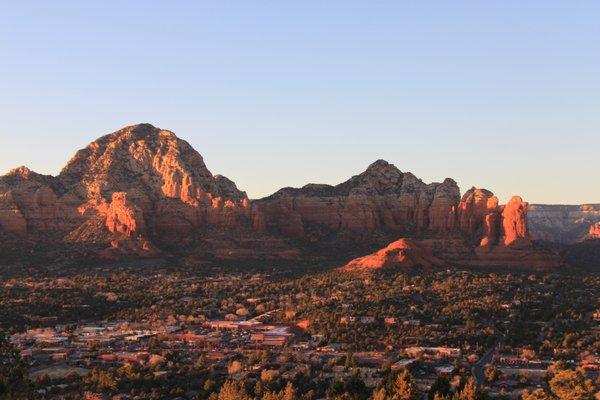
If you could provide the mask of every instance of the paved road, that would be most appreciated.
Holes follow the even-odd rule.
[[[495,325],[491,321],[487,325],[494,330],[496,339],[492,347],[486,351],[482,357],[471,367],[471,372],[477,384],[485,384],[485,365],[490,363],[495,352],[504,342],[504,334],[497,329]]]

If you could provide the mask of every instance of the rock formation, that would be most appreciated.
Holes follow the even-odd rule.
[[[29,235],[38,236],[55,232],[64,232],[81,221],[77,211],[79,199],[67,193],[61,183],[55,177],[37,174],[25,167],[20,167],[14,169],[0,178],[0,226],[6,231],[21,237],[25,237]]]
[[[126,192],[129,200],[148,216],[148,226],[153,236],[177,236],[188,233],[208,224],[232,224],[237,210],[249,208],[247,196],[225,177],[213,176],[207,168],[201,155],[186,142],[176,137],[172,132],[159,129],[147,124],[142,124],[122,129],[112,134],[104,136],[77,152],[57,178],[70,192],[87,201],[109,201],[114,192]]]
[[[498,200],[491,192],[484,189],[471,188],[461,199],[457,183],[449,178],[440,183],[425,184],[410,173],[404,173],[391,164],[380,159],[368,167],[366,171],[336,186],[311,184],[299,189],[285,188],[271,196],[254,202],[253,211],[255,229],[280,233],[295,238],[308,238],[344,234],[359,238],[377,231],[389,236],[432,237],[449,237],[461,235],[482,246],[495,246],[501,239],[504,245],[528,242],[526,214],[528,205],[518,197],[513,197],[506,206],[499,206]]]
[[[50,242],[68,245],[88,245],[113,258],[129,253],[135,256],[157,254],[158,249],[184,253],[195,259],[211,257],[257,259],[273,257],[283,259],[299,257],[300,253],[339,258],[368,251],[402,237],[415,239],[403,242],[396,262],[419,264],[431,257],[467,264],[470,257],[502,263],[502,257],[514,257],[516,249],[530,249],[527,221],[527,203],[514,196],[506,206],[499,205],[496,196],[484,189],[472,188],[461,197],[457,183],[449,177],[440,183],[425,183],[409,172],[403,172],[386,161],[378,160],[361,173],[338,185],[310,184],[298,189],[284,188],[270,196],[253,202],[230,180],[208,170],[201,155],[173,133],[141,123],[103,136],[75,154],[57,177],[41,175],[20,166],[0,178],[0,232],[3,236],[25,239],[31,243]]]
[[[590,226],[597,222],[600,222],[600,204],[566,205],[549,205],[533,204],[529,206],[528,215],[528,222],[530,233],[533,239],[565,244],[578,242],[588,234]]]
[[[600,222],[598,222],[590,226],[587,237],[589,239],[600,239]]]
[[[521,197],[517,196],[513,196],[505,206],[502,211],[503,244],[507,246],[516,245],[529,245],[530,241],[527,222],[527,215],[528,203],[523,201]]]
[[[342,270],[353,272],[357,272],[373,270],[388,269],[411,268],[429,268],[443,265],[443,261],[436,257],[428,250],[421,247],[416,241],[409,239],[400,239],[391,243],[386,247],[372,254],[352,260],[343,267]]]
[[[453,229],[455,208],[460,196],[458,187],[453,180],[447,179],[442,183],[434,183],[427,185],[410,173],[403,173],[392,164],[379,160],[369,166],[366,171],[336,186],[309,184],[300,189],[285,188],[268,197],[254,202],[253,209],[254,225],[256,229],[275,231],[291,237],[301,238],[309,235],[316,230],[369,233],[378,230],[411,235],[430,230],[438,232],[446,232]]]
[[[460,230],[469,237],[479,240],[480,246],[486,246],[495,245],[500,237],[499,230],[499,225],[500,219],[497,197],[490,191],[484,189],[470,188],[463,196],[458,206],[457,221],[457,225]]]
[[[105,224],[110,233],[119,233],[127,237],[131,237],[135,234],[140,235],[145,235],[146,231],[145,222],[143,218],[142,211],[136,205],[127,204],[127,193],[123,192],[116,192],[112,194],[112,201],[106,208],[104,211],[106,218]]]
[[[249,214],[249,202],[244,192],[238,190],[234,183],[222,176],[213,176],[206,167],[202,158],[188,143],[176,137],[172,132],[155,128],[147,123],[128,127],[102,137],[76,153],[57,177],[37,174],[22,166],[0,178],[0,226],[4,231],[17,236],[33,239],[64,238],[69,242],[105,242],[115,248],[115,235],[133,239],[144,238],[142,247],[149,247],[148,240],[171,241],[193,236],[196,231],[212,225],[235,225],[237,220]]]

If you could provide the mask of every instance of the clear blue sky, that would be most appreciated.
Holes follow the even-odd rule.
[[[173,2],[131,1],[5,1],[0,4],[0,172],[24,164],[39,172],[56,174],[75,151],[101,135],[141,121],[174,131],[200,151],[212,172],[227,175],[252,197],[264,196],[283,186],[299,186],[309,182],[337,183],[361,171],[375,159],[383,158],[429,182],[455,177],[463,191],[473,185],[492,189],[503,200],[516,192],[531,202],[562,203],[600,202],[600,1],[535,1],[215,1]]]

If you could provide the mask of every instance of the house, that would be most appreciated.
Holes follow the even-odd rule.
[[[399,360],[390,366],[392,371],[397,371],[403,369],[408,368],[416,362],[419,360],[415,358],[405,358]]]

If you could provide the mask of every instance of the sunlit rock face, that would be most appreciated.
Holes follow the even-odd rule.
[[[514,249],[530,248],[527,220],[528,204],[518,197],[513,197],[506,206],[499,205],[496,196],[484,189],[472,188],[461,197],[457,183],[449,177],[440,183],[425,183],[410,172],[403,172],[386,161],[378,160],[361,173],[338,185],[310,184],[298,189],[285,188],[266,198],[252,201],[228,178],[210,173],[200,154],[173,133],[146,124],[127,127],[98,139],[76,153],[57,177],[37,174],[22,166],[0,177],[0,237],[24,238],[32,243],[51,241],[55,243],[92,244],[108,257],[156,255],[160,249],[185,252],[193,258],[293,259],[307,254],[343,258],[351,254],[362,254],[403,237],[402,248],[393,247],[393,256],[398,264],[434,265],[429,256],[462,264],[476,256],[483,261],[502,262],[502,257],[515,257]]]
[[[6,231],[21,237],[43,235],[47,233],[66,232],[73,226],[82,221],[77,211],[79,199],[67,193],[61,183],[55,177],[38,174],[25,167],[20,167],[14,169],[0,178],[0,227]]]
[[[435,266],[441,266],[445,263],[440,259],[434,256],[431,251],[420,246],[418,242],[410,239],[400,239],[391,243],[384,248],[369,255],[352,260],[342,267],[342,270],[352,272],[359,272],[386,269],[427,268],[431,268]]]
[[[513,196],[505,206],[502,211],[503,244],[508,246],[513,245],[530,245],[530,240],[528,231],[527,216],[528,203],[523,201],[521,197],[517,196]]]
[[[600,222],[598,222],[590,226],[587,237],[593,239],[600,239]]]
[[[479,245],[487,246],[496,244],[498,237],[498,224],[499,220],[498,213],[498,199],[493,193],[485,189],[471,188],[463,196],[458,206],[457,221],[458,229],[469,237],[479,241]]]
[[[234,183],[225,177],[212,175],[199,154],[186,142],[176,137],[172,132],[156,128],[147,123],[128,127],[100,138],[76,153],[57,177],[39,175],[22,166],[0,178],[0,229],[16,236],[42,240],[65,238],[69,241],[82,242],[114,241],[114,235],[128,238],[139,237],[176,241],[202,228],[214,225],[233,227],[249,218],[249,202],[245,193],[237,189]]]
[[[57,178],[76,195],[88,201],[109,200],[114,192],[127,192],[127,199],[148,215],[150,226],[159,234],[171,231],[184,232],[206,224],[233,223],[235,210],[248,208],[247,196],[225,177],[213,176],[207,168],[201,155],[186,142],[176,137],[174,133],[145,124],[125,128],[114,133],[102,137],[76,153]]]
[[[116,192],[112,194],[112,202],[102,211],[106,214],[105,227],[112,233],[118,233],[128,237],[134,236],[135,234],[142,235],[146,235],[146,227],[142,211],[136,206],[127,203],[127,192]]]
[[[268,197],[254,202],[253,207],[254,224],[256,229],[277,231],[293,237],[304,237],[313,225],[330,231],[369,232],[379,230],[400,233],[418,234],[426,231],[445,232],[453,230],[455,221],[455,208],[460,197],[458,186],[450,178],[441,183],[425,184],[410,173],[403,173],[392,164],[379,160],[369,166],[366,171],[336,186],[309,184],[300,189],[285,188]]]
[[[507,206],[499,206],[497,197],[485,189],[472,188],[461,198],[457,183],[449,178],[441,183],[426,184],[410,173],[403,173],[392,164],[379,160],[368,167],[366,171],[336,186],[311,184],[299,189],[285,188],[266,198],[254,202],[253,209],[254,226],[258,230],[267,230],[298,238],[306,237],[317,231],[324,235],[343,232],[354,236],[376,231],[419,238],[465,236],[480,246],[492,246],[500,243],[511,245],[518,240],[527,238],[527,224],[526,220],[527,204],[517,197],[513,198]]]

